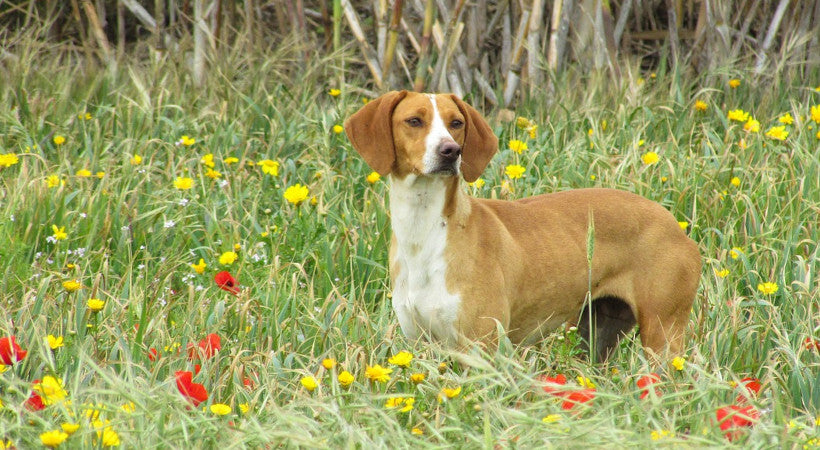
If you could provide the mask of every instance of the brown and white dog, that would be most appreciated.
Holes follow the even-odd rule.
[[[346,120],[344,128],[353,146],[376,172],[389,177],[392,236],[389,265],[393,287],[392,303],[403,331],[411,340],[423,335],[457,346],[473,341],[493,342],[500,322],[512,342],[533,343],[565,322],[578,323],[581,336],[589,331],[588,313],[593,316],[594,348],[598,360],[606,359],[622,335],[638,324],[642,344],[657,356],[681,352],[689,314],[698,287],[701,263],[697,245],[682,231],[673,215],[660,205],[635,194],[611,189],[579,189],[508,201],[469,197],[460,186],[460,174],[468,181],[476,180],[497,150],[498,141],[491,128],[474,108],[452,95],[392,91],[370,102]],[[590,220],[594,220],[594,253],[590,281],[586,241]],[[591,285],[592,312],[585,310],[585,298]]]

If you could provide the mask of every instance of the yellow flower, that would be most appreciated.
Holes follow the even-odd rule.
[[[651,432],[651,439],[656,441],[661,439],[665,437],[672,437],[675,435],[671,432],[666,430],[655,430]]]
[[[95,173],[95,175],[98,179],[102,179],[104,177],[105,173],[103,171],[99,171]]]
[[[68,438],[68,434],[60,430],[53,430],[40,434],[40,439],[42,444],[47,447],[54,448],[60,445]]]
[[[64,240],[67,238],[67,234],[65,231],[65,227],[59,227],[56,225],[52,225],[53,234],[53,238],[56,240]]]
[[[203,274],[207,265],[204,261],[204,259],[200,258],[198,263],[196,264],[191,264],[192,269],[198,274]]]
[[[16,164],[19,162],[19,159],[15,153],[7,153],[3,154],[0,154],[0,168],[6,168]]]
[[[201,158],[200,163],[201,163],[210,168],[216,167],[215,166],[214,159],[212,153],[207,153],[209,154],[206,154]]]
[[[679,221],[678,223],[681,229],[685,231],[689,227],[689,223],[685,221]]]
[[[763,283],[759,283],[757,287],[758,290],[765,295],[769,295],[773,294],[777,292],[779,288],[777,284],[773,282],[765,282]]]
[[[550,414],[541,419],[543,423],[553,423],[561,420],[562,416],[558,414]]]
[[[43,377],[42,381],[33,385],[33,390],[37,392],[42,398],[43,404],[50,405],[64,400],[67,394],[63,387],[63,380],[49,375]]]
[[[121,405],[121,410],[127,413],[132,413],[136,411],[136,406],[133,402],[129,402]]]
[[[746,112],[741,109],[737,109],[735,110],[730,110],[727,115],[727,119],[739,122],[744,122],[748,121],[750,117],[749,113]]]
[[[62,284],[64,288],[67,292],[72,293],[78,290],[82,287],[81,283],[76,280],[67,280],[62,283]]]
[[[210,168],[206,168],[205,176],[210,178],[213,179],[218,179],[222,177],[222,176],[221,172],[215,170]]]
[[[228,405],[220,403],[215,404],[211,404],[209,408],[212,413],[216,415],[223,416],[232,413],[232,408]]]
[[[232,251],[228,251],[221,254],[219,258],[219,263],[222,265],[230,265],[234,263],[238,258],[238,254]]]
[[[765,134],[768,137],[781,141],[785,141],[789,134],[789,132],[785,130],[785,125],[781,126],[771,127]]]
[[[708,108],[708,104],[705,102],[701,100],[696,100],[694,104],[694,109],[697,111],[701,112],[705,112]]]
[[[816,137],[819,141],[820,139],[820,132],[819,130],[816,134]]]
[[[523,177],[525,173],[526,169],[522,166],[518,165],[508,165],[505,169],[505,174],[511,179],[518,179]]]
[[[729,275],[730,272],[729,269],[723,268],[725,269],[717,270],[715,271],[716,275],[721,278],[724,278]]]
[[[410,375],[410,380],[415,384],[419,384],[423,382],[427,376],[423,373],[414,373]]]
[[[655,152],[649,151],[651,152],[644,153],[641,157],[643,164],[647,165],[651,165],[657,163],[659,160],[659,155]]]
[[[739,177],[734,177],[730,180],[730,184],[731,184],[736,187],[739,187],[741,183],[741,181]]]
[[[329,89],[328,94],[333,97],[337,97],[341,94],[341,90],[340,89],[332,88],[333,89]]]
[[[374,184],[380,180],[381,178],[380,174],[377,172],[373,171],[366,177],[366,181],[371,184]]]
[[[304,387],[310,392],[314,391],[319,385],[319,384],[316,378],[312,376],[301,377],[300,383],[302,384],[303,388]]]
[[[729,254],[732,259],[737,259],[740,255],[744,253],[742,249],[738,247],[734,247],[730,250]]]
[[[354,381],[355,380],[352,374],[347,371],[344,371],[339,374],[337,378],[340,385],[345,388],[348,388]]]
[[[58,145],[58,146],[63,144],[64,142],[65,144],[66,139],[64,136],[60,135],[57,135],[53,137],[53,140],[54,144]]]
[[[596,387],[594,383],[589,379],[585,377],[581,376],[577,376],[576,379],[579,385],[584,388],[589,389],[593,389]]]
[[[337,124],[332,127],[332,129],[333,133],[338,134],[342,133],[344,130],[343,126]]]
[[[528,149],[527,144],[524,142],[520,140],[510,140],[508,144],[510,149],[516,153],[521,154],[523,151]]]
[[[417,427],[413,427],[415,428],[412,428],[411,433],[414,435],[423,435],[424,433],[422,429]]]
[[[526,118],[521,116],[517,117],[517,118],[515,123],[517,128],[522,129],[520,130],[525,130],[532,126],[533,122]]]
[[[685,365],[686,359],[680,356],[674,357],[671,363],[674,368],[679,371],[682,371]]]
[[[185,146],[192,146],[197,141],[193,138],[188,137],[190,136],[184,135],[180,138],[179,143]]]
[[[242,415],[247,414],[250,409],[249,404],[247,403],[241,403],[238,405]]]
[[[309,202],[311,206],[314,206],[318,204],[318,200],[316,196],[312,196]]]
[[[46,338],[48,346],[53,350],[55,350],[58,348],[63,347],[64,343],[64,338],[61,336],[56,337],[53,335],[49,334]]]
[[[440,374],[444,374],[447,371],[448,367],[447,363],[445,362],[441,362],[438,366],[438,371]]]
[[[130,161],[130,164],[133,165],[139,165],[141,164],[143,160],[142,156],[136,154],[134,155],[133,155]]]
[[[324,359],[323,359],[321,364],[326,370],[330,370],[334,368],[336,366],[337,362],[334,358],[326,358]]]
[[[664,176],[662,176],[661,179],[662,182],[665,183],[668,181],[668,177]]]
[[[62,430],[69,435],[73,434],[75,432],[79,429],[80,425],[75,423],[64,423],[60,426]]]
[[[92,298],[87,301],[87,305],[90,311],[95,312],[95,313],[100,311],[104,308],[105,302],[102,300],[96,298]]]
[[[295,184],[295,185],[288,187],[285,191],[283,195],[284,199],[293,204],[297,206],[307,199],[309,195],[309,191],[307,187],[300,184]]]
[[[741,85],[741,81],[738,79],[733,79],[729,80],[729,86],[733,89],[735,89]]]
[[[816,123],[820,123],[820,105],[815,105],[810,108],[810,116],[812,120]]]
[[[406,398],[404,401],[404,406],[400,411],[400,412],[405,413],[411,411],[414,407],[415,398],[411,397],[410,398]]]
[[[91,176],[91,172],[89,170],[85,169],[81,169],[76,172],[76,176],[83,178],[86,178]]]
[[[114,430],[109,427],[106,427],[101,430],[97,430],[97,435],[100,440],[103,447],[111,447],[120,446],[121,444],[118,434]]]
[[[228,157],[223,160],[223,162],[228,165],[230,165],[239,162],[239,159],[235,157]]]
[[[279,166],[279,162],[267,159],[266,159],[258,162],[257,165],[261,166],[263,173],[273,176],[278,176]]]
[[[193,188],[193,179],[188,177],[178,177],[174,180],[173,184],[176,189],[183,190],[187,190]]]
[[[479,189],[485,185],[485,180],[482,178],[478,178],[473,182],[467,183],[472,187],[479,188]]]
[[[378,365],[372,366],[368,366],[365,372],[365,376],[372,381],[376,381],[384,383],[388,382],[391,379],[390,375],[393,369],[385,368],[377,364]]]
[[[536,125],[532,125],[528,130],[528,135],[530,138],[531,139],[535,139],[537,136],[537,132],[538,126]]]
[[[744,125],[744,129],[746,132],[755,133],[759,132],[760,128],[760,122],[753,118],[750,118]]]
[[[401,406],[405,401],[406,400],[402,397],[392,397],[387,399],[384,405],[384,408],[388,409],[392,409]]]
[[[48,188],[54,188],[59,186],[63,186],[65,183],[65,181],[61,179],[59,175],[51,175],[46,178],[46,184]]]
[[[461,392],[462,388],[460,386],[455,388],[443,388],[439,394],[438,399],[441,403],[444,398],[448,399],[452,399],[458,397]]]
[[[406,351],[401,351],[388,359],[388,363],[402,367],[408,367],[414,356],[410,353]]]
[[[786,125],[790,125],[794,123],[794,120],[790,113],[786,113],[781,116],[778,119],[779,122]]]

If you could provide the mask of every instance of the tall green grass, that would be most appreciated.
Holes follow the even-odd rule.
[[[16,153],[19,163],[0,170],[0,335],[15,335],[28,357],[0,374],[0,439],[21,449],[40,446],[40,434],[71,422],[81,426],[63,445],[72,448],[102,445],[87,411],[96,411],[127,447],[441,447],[719,446],[817,448],[820,435],[820,350],[807,348],[805,339],[820,339],[820,288],[817,283],[820,197],[819,127],[809,109],[820,102],[817,83],[755,78],[740,69],[695,76],[660,72],[652,77],[625,64],[621,82],[569,70],[556,81],[555,95],[525,99],[514,113],[539,125],[536,138],[485,109],[502,146],[477,187],[464,187],[479,197],[512,198],[573,188],[601,186],[630,190],[664,204],[688,229],[704,257],[701,289],[690,319],[691,338],[682,371],[669,368],[658,387],[663,394],[642,400],[635,380],[651,371],[632,335],[607,365],[590,365],[578,357],[574,330],[559,330],[537,347],[515,348],[505,342],[492,354],[475,351],[470,369],[449,362],[451,354],[435,345],[405,341],[391,312],[387,254],[389,235],[385,182],[367,183],[368,169],[342,135],[331,131],[363,103],[358,73],[346,73],[347,84],[337,85],[344,55],[304,63],[287,47],[265,54],[228,53],[213,63],[206,87],[194,88],[183,56],[124,60],[116,71],[88,67],[76,55],[58,54],[32,41],[16,62],[6,60],[0,94],[0,154]],[[760,378],[764,389],[750,402],[763,413],[759,422],[730,443],[715,423],[715,410],[736,401],[739,390],[731,385],[744,377]],[[194,369],[185,347],[212,332],[222,336],[222,350],[193,378],[207,388],[210,399],[195,409],[177,392],[173,372]],[[536,377],[559,374],[588,377],[598,388],[592,406],[563,411],[560,402],[542,391]],[[39,412],[24,408],[33,381],[50,375],[62,378],[68,397]],[[244,291],[237,297],[217,288],[212,276],[222,269],[235,274]],[[754,134],[726,118],[728,109],[746,109],[761,123]],[[763,136],[788,111],[795,119],[784,142]],[[297,183],[309,187],[309,198],[297,207],[283,199],[284,190]],[[367,366],[393,367],[390,383],[371,383],[364,377]],[[403,349],[416,355],[408,370],[389,365],[388,358]],[[410,413],[384,408],[388,398],[415,397]],[[210,179],[201,158],[210,152],[222,179]],[[510,163],[526,167],[525,177],[510,181],[503,172]],[[277,176],[264,174],[257,163],[266,158],[280,163]],[[335,377],[344,369],[355,375],[354,385],[345,390]],[[238,247],[239,259],[229,266],[219,264],[219,256]],[[526,140],[529,149],[518,155],[506,146],[510,139]],[[65,338],[63,347],[52,351],[43,341],[48,334]],[[304,376],[315,376],[322,384],[311,393],[299,383]],[[202,408],[219,402],[232,406],[226,417]],[[51,244],[52,225],[64,227],[69,238]],[[91,297],[105,300],[104,310],[93,314],[86,304]],[[438,401],[444,388],[462,387],[456,399]],[[192,190],[175,189],[176,177],[192,177]],[[68,294],[61,283],[76,278],[83,288]],[[764,295],[758,284],[776,282],[778,292]],[[202,258],[208,266],[201,276],[190,267]],[[641,162],[647,151],[659,154],[655,165]],[[65,184],[47,188],[49,175],[57,175]],[[192,146],[176,145],[184,134],[196,140]],[[332,370],[321,367],[325,357],[339,362]],[[418,386],[408,379],[411,373],[426,374]],[[696,99],[709,105],[703,112],[693,109]],[[147,357],[151,347],[162,355],[156,362]],[[339,98],[327,94],[330,87],[342,87]],[[741,79],[740,88],[729,88],[729,78]],[[84,168],[92,177],[76,176]]]

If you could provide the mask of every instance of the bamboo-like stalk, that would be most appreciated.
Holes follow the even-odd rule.
[[[552,27],[548,55],[548,66],[553,72],[557,73],[561,71],[561,66],[563,62],[570,22],[574,7],[574,0],[554,0],[553,4]]]
[[[382,72],[385,76],[389,76],[389,74],[396,47],[398,40],[398,35],[401,22],[403,5],[403,0],[394,0],[392,14],[388,34],[388,39],[383,61]]]
[[[430,60],[430,50],[431,38],[435,12],[433,6],[433,0],[427,0],[425,4],[424,13],[424,20],[421,44],[421,50],[419,54],[419,62],[416,69],[415,79],[413,85],[413,90],[421,93],[424,89],[424,78],[429,68]]]
[[[509,107],[512,102],[520,80],[519,72],[520,70],[520,60],[523,53],[524,45],[527,36],[529,19],[531,12],[524,10],[521,15],[514,43],[514,48],[510,62],[509,68],[506,74],[503,95],[504,106]]]
[[[780,0],[765,37],[760,46],[757,55],[757,60],[755,66],[755,72],[759,74],[764,68],[769,50],[776,34],[779,28],[783,16],[789,3],[789,0]]]
[[[618,20],[617,20],[613,34],[615,45],[620,46],[621,39],[632,6],[632,0],[625,0],[621,5]],[[704,0],[703,4],[709,0]]]
[[[530,90],[530,95],[534,95],[541,86],[542,75],[538,63],[538,56],[543,53],[538,49],[541,35],[542,13],[543,7],[542,0],[533,0],[532,2],[527,41],[527,72]]]
[[[387,36],[388,30],[386,22],[387,6],[387,0],[373,0],[373,7],[374,15],[373,20],[376,30],[376,53],[380,61],[383,63],[386,47]]]
[[[359,20],[358,15],[349,0],[343,0],[341,2],[344,14],[352,33],[358,42],[365,62],[373,77],[375,83],[380,90],[383,86],[383,77],[375,50],[370,45],[367,41]]]
[[[680,11],[679,5],[681,1],[677,0],[667,0],[668,24],[670,49],[672,64],[673,68],[678,69],[678,60],[680,44],[678,32],[680,19],[678,15]]]
[[[205,74],[205,34],[204,7],[203,0],[194,0],[194,45],[193,68],[193,80],[195,85],[199,87],[204,84]]]
[[[334,53],[339,51],[341,47],[341,33],[342,11],[341,0],[333,0],[333,49]]]

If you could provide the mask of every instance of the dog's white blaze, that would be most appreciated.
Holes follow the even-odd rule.
[[[444,179],[436,177],[419,177],[410,174],[402,180],[391,177],[390,197],[391,219],[392,228],[396,242],[395,256],[398,266],[393,293],[392,303],[403,331],[408,338],[416,339],[422,334],[426,333],[439,340],[452,344],[457,343],[458,337],[455,325],[461,300],[459,296],[451,294],[446,287],[446,274],[447,266],[445,258],[447,225],[442,213],[445,201],[446,187]]]
[[[452,136],[446,126],[438,110],[435,94],[428,94],[433,110],[433,117],[429,133],[425,139],[425,153],[423,159],[423,164],[424,168],[423,173],[430,173],[439,165],[438,161],[440,157],[438,151],[440,144],[445,141],[450,141],[455,142]],[[456,167],[460,169],[461,162],[459,157]]]

